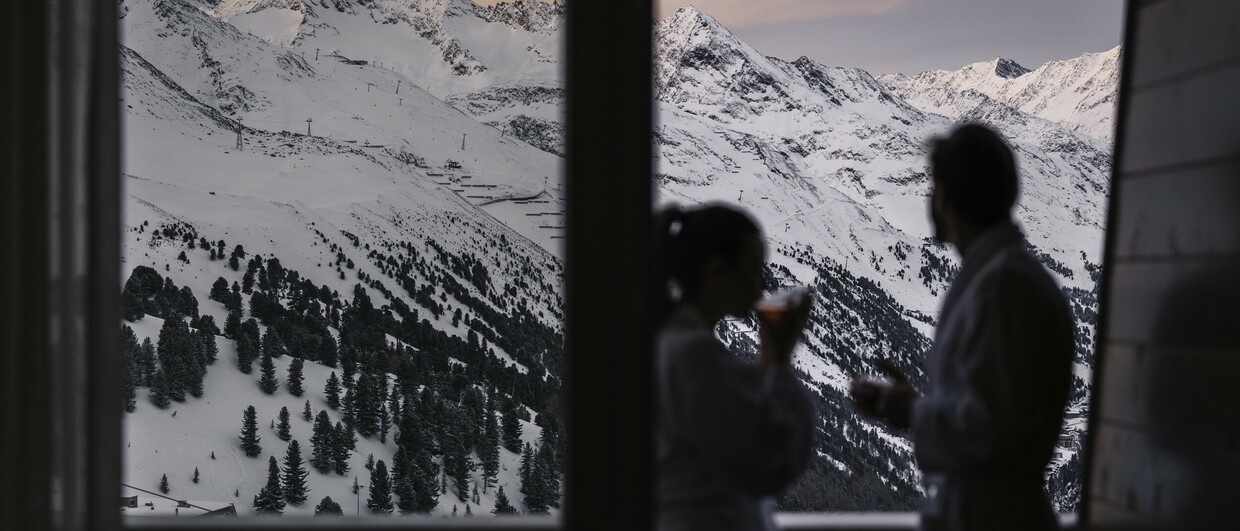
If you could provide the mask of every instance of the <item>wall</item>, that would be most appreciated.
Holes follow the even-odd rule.
[[[1091,423],[1088,518],[1092,529],[1223,529],[1240,523],[1240,398],[1240,214],[1240,1],[1130,1],[1118,126],[1118,138],[1104,285],[1101,353]]]

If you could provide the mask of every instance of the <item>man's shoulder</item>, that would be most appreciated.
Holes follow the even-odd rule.
[[[1002,299],[1021,299],[1030,304],[1045,303],[1059,305],[1065,302],[1061,287],[1046,265],[1025,248],[1021,246],[1014,245],[1006,248],[995,256],[994,261],[980,277],[984,292],[991,293]]]

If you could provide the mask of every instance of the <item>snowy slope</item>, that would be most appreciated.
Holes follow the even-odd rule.
[[[222,325],[227,312],[205,297],[216,277],[239,283],[243,275],[202,251],[154,237],[150,229],[173,224],[192,227],[196,234],[278,260],[307,280],[347,296],[358,283],[366,285],[377,306],[406,306],[452,337],[465,338],[475,326],[495,328],[522,310],[555,331],[563,326],[557,231],[531,224],[526,213],[560,209],[543,191],[546,179],[557,175],[560,159],[482,125],[422,90],[394,91],[395,81],[410,81],[389,70],[304,58],[244,33],[182,1],[130,1],[125,4],[126,46],[121,51],[125,88],[126,245],[123,272],[126,276],[136,265],[148,265],[197,296],[203,311]],[[260,395],[251,377],[235,371],[233,342],[219,337],[221,358],[208,372],[205,396],[162,411],[152,407],[140,389],[137,411],[127,417],[125,482],[149,489],[167,472],[175,496],[202,501],[235,502],[243,515],[266,476],[266,455],[285,447],[266,432],[266,422],[282,404],[299,414],[303,399]],[[266,451],[261,459],[236,458],[240,411],[249,403],[259,408]],[[312,502],[327,494],[349,508],[351,479],[311,475]],[[390,463],[394,446],[363,439],[350,467],[367,484],[361,461],[369,452]],[[515,456],[503,450],[499,482],[520,510]],[[490,345],[494,361],[530,378],[529,355]],[[306,363],[306,388],[316,410],[328,368]],[[402,287],[430,287],[434,302],[446,311],[438,314]],[[465,277],[454,266],[462,259],[491,273],[484,282]],[[140,337],[157,336],[159,320],[149,316],[133,324]],[[381,257],[405,259],[420,255],[422,268],[402,272]],[[293,432],[308,456],[308,431],[296,421]],[[443,495],[435,514],[450,514],[455,497]],[[494,502],[492,490],[473,511],[486,513]],[[313,137],[302,133],[302,116],[313,116]],[[237,149],[237,117],[244,117],[243,149]],[[558,360],[539,358],[553,377],[559,372]],[[527,422],[524,438],[534,443],[540,430]],[[202,483],[188,482],[193,466],[200,467]],[[368,82],[389,87],[365,95]],[[459,324],[449,317],[454,310],[464,310]],[[448,289],[451,284],[464,291],[467,301]],[[447,159],[460,161],[462,169],[447,168]],[[310,512],[313,503],[288,513]],[[290,358],[276,360],[282,372]],[[188,262],[176,260],[183,250]]]
[[[130,0],[126,5],[126,44],[205,104],[258,130],[304,133],[308,124],[318,144],[359,148],[388,166],[408,166],[400,171],[417,177],[423,187],[442,182],[438,190],[455,190],[457,195],[475,205],[511,198],[525,198],[540,194],[559,173],[563,160],[471,119],[394,71],[372,65],[348,65],[322,54],[317,61],[245,34],[180,0]],[[558,255],[560,230],[524,228],[524,209],[495,211],[545,249]],[[348,186],[341,196],[335,193],[314,194],[335,201],[354,193],[372,194],[370,188]],[[449,159],[461,163],[461,169],[447,168]],[[200,167],[207,174],[214,171],[208,164]],[[293,164],[312,172],[308,164]],[[233,139],[219,138],[222,145]]]
[[[270,426],[283,406],[291,412],[290,431],[292,439],[298,441],[305,459],[310,459],[312,423],[300,418],[305,402],[309,401],[314,416],[325,409],[334,423],[342,420],[340,412],[327,406],[322,388],[330,373],[341,371],[308,361],[304,368],[305,395],[295,398],[283,387],[273,396],[264,395],[257,385],[257,371],[249,376],[236,371],[236,353],[231,342],[219,336],[220,357],[209,370],[202,399],[191,399],[162,411],[149,403],[144,389],[139,394],[136,412],[126,415],[123,458],[125,463],[123,483],[156,492],[161,476],[167,474],[170,486],[169,497],[218,504],[234,503],[240,516],[252,515],[251,501],[267,481],[268,457],[273,455],[282,463],[289,443],[280,440]],[[369,484],[369,472],[363,467],[369,454],[390,464],[395,445],[393,436],[385,444],[376,439],[359,438],[357,449],[349,458],[349,475],[321,474],[310,468],[308,501],[300,506],[287,506],[286,516],[311,516],[318,501],[327,495],[342,506],[347,516],[356,514],[357,496],[351,491],[355,475],[363,487]],[[238,444],[242,415],[247,406],[256,406],[262,455],[252,458],[244,455]],[[520,482],[517,474],[520,456],[501,448],[501,467],[497,482],[516,504]],[[131,324],[140,339],[148,337],[156,341],[163,320],[150,316]],[[431,515],[449,515],[455,504],[463,514],[466,503],[446,493]],[[494,506],[495,490],[489,490],[471,510],[481,517]],[[539,434],[539,427],[523,420],[523,440],[535,445]],[[286,375],[291,356],[274,359],[278,376]],[[140,517],[148,514],[140,509],[124,513]],[[199,469],[199,483],[192,482],[194,468]],[[365,515],[366,491],[361,493],[362,511]],[[183,509],[185,516],[197,512]],[[203,301],[210,305],[221,306],[213,301]]]
[[[972,90],[979,92],[1003,104],[1029,114],[1060,124],[1110,143],[1113,137],[1115,105],[1117,101],[1119,62],[1122,46],[1103,52],[1086,54],[1073,59],[1049,62],[1031,71],[1010,60],[1002,58],[968,65],[958,70],[932,70],[909,76],[902,74],[884,75],[881,79],[892,91],[921,109],[951,116],[950,111],[941,111],[955,95]]]
[[[529,79],[553,79],[559,75],[559,29],[563,16],[563,5],[531,0],[520,0],[484,7],[467,0],[220,0],[215,6],[203,6],[208,14],[269,42],[305,53],[338,54],[357,60],[366,60],[395,71],[440,96],[479,89],[498,83]]]

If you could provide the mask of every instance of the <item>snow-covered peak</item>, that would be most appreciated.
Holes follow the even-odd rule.
[[[994,61],[995,65],[994,72],[999,77],[1007,79],[1014,79],[1031,71],[1010,59],[999,58]]]
[[[514,0],[496,4],[488,7],[481,11],[480,16],[485,19],[492,22],[501,22],[513,27],[536,33],[549,34],[554,32],[560,28],[564,19],[564,5],[562,0],[557,0],[551,3],[540,0]]]
[[[1011,60],[999,59],[967,65],[958,70],[932,70],[909,76],[898,74],[882,76],[881,81],[894,92],[913,104],[927,111],[951,116],[944,108],[949,101],[956,99],[955,95],[970,90],[975,90],[1001,103],[1109,142],[1112,137],[1114,107],[1117,100],[1119,60],[1121,46],[1099,53],[1088,53],[1072,59],[1048,62],[1034,70],[1029,70]]]
[[[681,9],[657,24],[655,31],[655,73],[656,99],[675,104],[694,103],[729,106],[729,114],[739,117],[761,112],[771,106],[781,106],[793,100],[785,91],[792,78],[777,64],[738,38],[711,16],[689,5]]]

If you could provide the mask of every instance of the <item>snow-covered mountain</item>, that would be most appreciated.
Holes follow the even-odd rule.
[[[1109,142],[1113,137],[1115,107],[1118,93],[1119,61],[1122,45],[1104,52],[1086,54],[1073,59],[1049,62],[1031,71],[1006,58],[971,64],[957,70],[932,70],[909,76],[896,74],[882,76],[881,80],[895,93],[923,110],[953,116],[952,100],[963,92],[976,91],[1005,105]]]
[[[562,3],[522,0],[484,8],[464,0],[124,0],[120,5],[125,38],[127,225],[126,271],[145,265],[197,295],[200,310],[224,324],[228,305],[206,298],[218,278],[244,284],[248,265],[229,266],[222,251],[185,245],[184,238],[243,246],[323,291],[324,316],[358,305],[357,284],[373,299],[390,363],[436,355],[453,344],[438,374],[446,396],[462,401],[467,380],[487,387],[504,381],[497,394],[524,407],[523,438],[536,448],[559,399],[563,212],[557,176],[563,167]],[[863,70],[765,57],[703,11],[688,7],[657,23],[655,64],[659,201],[691,204],[721,199],[749,208],[767,230],[770,284],[809,284],[819,300],[796,364],[819,398],[818,457],[808,475],[780,499],[783,508],[807,510],[885,510],[913,508],[920,493],[909,445],[902,435],[858,419],[845,395],[847,382],[880,358],[892,360],[920,380],[941,296],[958,266],[953,251],[928,239],[926,141],[967,119],[989,123],[1008,137],[1019,159],[1023,188],[1017,215],[1042,261],[1057,274],[1078,316],[1078,374],[1067,435],[1079,434],[1089,370],[1110,159],[1109,126],[1116,82],[1102,53],[1027,70],[1007,60],[948,72],[875,78]],[[128,421],[127,481],[147,487],[198,456],[164,450],[170,446],[235,446],[242,402],[255,404],[264,422],[289,397],[254,393],[254,377],[235,370],[238,336],[220,337],[220,360],[209,369],[204,398],[172,406],[176,418],[141,399]],[[198,463],[211,481],[195,485],[169,475],[176,491],[196,500],[235,501],[244,514],[267,473],[263,458]],[[1073,504],[1080,486],[1068,464],[1076,454],[1070,445],[1059,452],[1052,478],[1062,507]],[[327,493],[342,504],[352,497],[351,478],[311,473],[312,501]],[[392,463],[396,443],[363,438],[349,463],[365,484],[364,453]],[[724,325],[719,334],[741,357],[754,354],[753,323],[737,322]],[[522,512],[517,453],[502,451],[499,483]],[[356,343],[357,332],[343,321],[324,324],[303,307],[299,318],[342,345]],[[314,409],[321,409],[324,367],[317,356],[306,356],[307,387]],[[491,489],[475,504],[444,492],[431,513],[451,514],[453,504],[489,512],[496,500]],[[304,303],[303,289],[254,288],[291,309]],[[130,324],[139,336],[157,340],[162,317],[147,316]],[[243,306],[242,318],[266,316],[265,304]],[[267,318],[259,328],[286,334],[287,326]]]
[[[315,410],[325,410],[322,390],[327,372],[344,370],[321,365],[317,353],[297,349],[294,338],[331,336],[345,350],[360,332],[339,317],[357,304],[360,288],[373,303],[376,350],[356,356],[386,353],[394,367],[408,360],[444,361],[424,375],[438,377],[436,407],[457,408],[472,387],[523,409],[523,436],[538,449],[549,402],[558,394],[562,355],[561,201],[548,192],[548,180],[557,177],[562,160],[470,118],[393,70],[282,47],[249,34],[184,0],[127,0],[121,7],[126,38],[121,53],[125,87],[126,276],[138,266],[150,267],[197,298],[196,308],[222,327],[231,310],[207,296],[216,282],[247,284],[259,276],[253,294],[263,294],[261,309],[247,290],[238,309],[241,319],[257,318],[263,338],[276,330],[294,357],[305,357],[307,397]],[[257,406],[263,426],[281,403],[300,413],[303,399],[258,394],[254,376],[238,372],[236,334],[218,338],[221,358],[209,369],[203,397],[160,410],[145,400],[151,389],[140,389],[136,411],[128,416],[125,483],[150,490],[167,473],[174,495],[193,500],[235,503],[243,515],[266,477],[266,458],[234,458],[242,406]],[[352,476],[311,473],[312,501],[290,513],[308,513],[325,493],[341,504],[352,500]],[[366,455],[394,464],[396,444],[363,437],[349,459],[351,470],[367,485]],[[501,449],[497,481],[521,512],[520,454]],[[492,510],[497,492],[493,487],[474,500],[444,493],[431,514]],[[161,318],[148,315],[129,323],[139,337],[157,341]],[[224,245],[246,250],[238,268],[226,263]],[[305,285],[314,287],[324,308],[304,308]],[[307,429],[293,431],[308,455]],[[202,483],[189,482],[191,465],[202,471]],[[289,280],[265,279],[273,269]]]
[[[823,479],[819,481],[873,494],[865,475],[875,473],[906,503],[916,486],[907,444],[896,435],[857,421],[844,397],[848,379],[877,357],[892,359],[918,373],[941,297],[957,265],[956,255],[928,239],[926,141],[964,120],[990,123],[1008,138],[1018,157],[1023,187],[1016,215],[1044,263],[1056,272],[1079,313],[1092,312],[1110,167],[1110,145],[1100,139],[998,101],[973,88],[951,91],[936,108],[907,98],[862,70],[824,66],[804,57],[790,62],[762,55],[704,12],[687,6],[656,26],[656,90],[661,124],[655,135],[659,150],[659,193],[662,200],[689,203],[715,199],[738,203],[753,212],[766,227],[775,265],[789,271],[781,281],[816,285],[823,294],[798,365],[810,381],[820,384],[824,399],[824,455],[847,479]],[[1083,319],[1078,338],[1080,376],[1073,411],[1083,408],[1085,378],[1090,366],[1091,324]],[[890,466],[868,469],[865,445],[851,444],[856,433],[882,434]],[[887,302],[887,312],[842,301],[832,284],[852,283],[849,288]],[[1011,63],[998,70],[1008,76],[1034,75]],[[856,500],[833,505],[842,508],[879,508]],[[1060,464],[1072,457],[1070,449],[1060,454]]]

